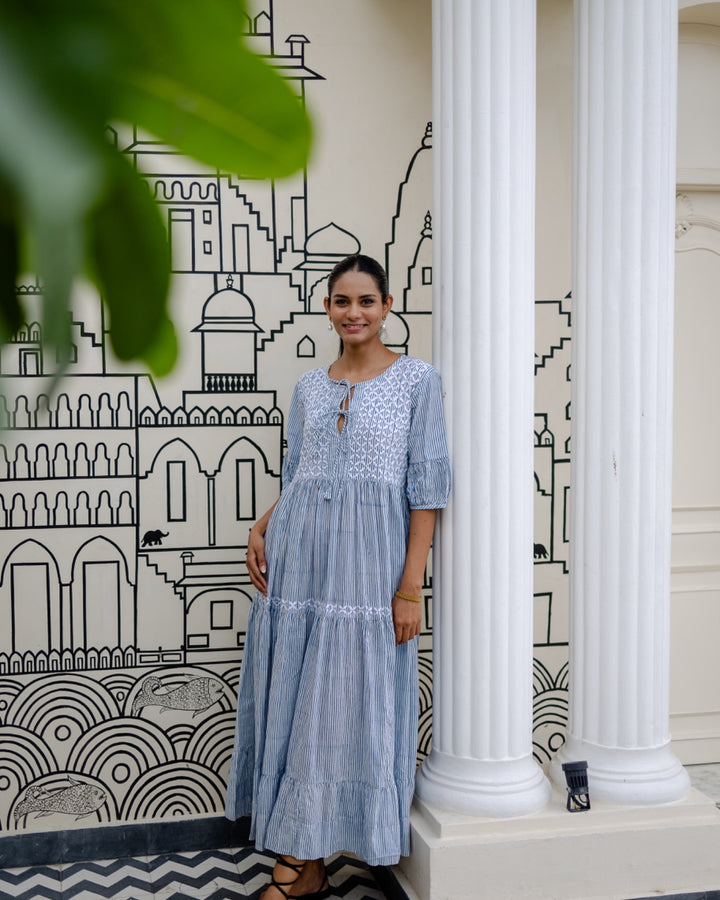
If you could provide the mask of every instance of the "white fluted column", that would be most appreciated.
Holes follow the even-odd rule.
[[[627,804],[659,805],[681,798],[690,786],[687,775],[669,749],[668,651],[671,514],[671,443],[677,0],[575,0],[575,81],[574,216],[571,588],[571,679],[569,736],[553,769],[553,778],[564,783],[558,764],[566,760],[588,759],[590,796]]]
[[[434,561],[434,659],[433,750],[418,774],[417,795],[429,805],[476,815],[509,816],[536,811],[546,803],[551,789],[532,756],[532,455],[534,330],[535,0],[433,0],[434,135],[434,359],[443,377],[454,489],[437,531]]]

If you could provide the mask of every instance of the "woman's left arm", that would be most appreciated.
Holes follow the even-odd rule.
[[[436,509],[410,509],[408,542],[404,570],[397,591],[412,596],[421,596],[426,564],[433,536],[436,514]],[[394,596],[392,603],[393,621],[397,645],[405,643],[420,634],[422,619],[422,603]]]

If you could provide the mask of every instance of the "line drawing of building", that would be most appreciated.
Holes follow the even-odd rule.
[[[333,221],[309,230],[306,172],[277,183],[208,171],[134,130],[112,136],[145,179],[167,222],[176,291],[182,301],[192,364],[178,399],[162,391],[147,374],[118,371],[107,351],[107,326],[101,306],[82,297],[73,316],[71,362],[56,394],[46,388],[57,368],[41,338],[38,283],[20,285],[31,318],[0,352],[0,428],[0,720],[5,738],[0,756],[0,826],[6,830],[39,828],[33,815],[15,815],[31,789],[58,790],[70,773],[103,793],[103,804],[86,813],[90,822],[219,812],[232,748],[234,699],[252,590],[244,564],[246,534],[257,516],[274,502],[280,489],[284,418],[296,378],[331,352],[322,302],[327,276],[337,260],[362,249],[360,238]],[[557,404],[536,415],[536,540],[547,552],[536,560],[536,754],[543,760],[560,745],[567,714],[567,508],[570,410]],[[429,204],[432,128],[427,122],[399,187],[384,257],[397,302],[388,320],[387,343],[394,350],[428,359],[431,355],[432,217]],[[569,308],[566,300],[539,302],[537,377],[539,400],[569,396]],[[305,100],[306,87],[322,77],[306,66],[307,36],[291,34],[286,55],[276,53],[271,8],[248,20],[248,33]],[[419,759],[430,747],[432,704],[432,576],[428,569],[424,592],[426,621],[421,637]],[[45,825],[67,821],[59,811]]]

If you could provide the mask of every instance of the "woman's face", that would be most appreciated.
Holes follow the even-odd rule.
[[[384,303],[375,279],[369,274],[355,270],[351,270],[338,277],[334,284],[331,296],[324,300],[325,307],[334,328],[346,346],[358,346],[379,339],[380,327],[392,304],[392,298],[388,296]]]

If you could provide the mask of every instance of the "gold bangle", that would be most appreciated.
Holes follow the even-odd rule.
[[[422,596],[417,596],[404,593],[396,589],[394,596],[395,596],[408,601],[418,602],[422,602],[423,598]]]

